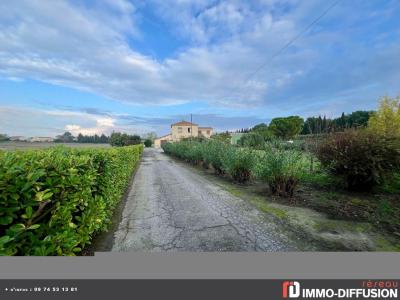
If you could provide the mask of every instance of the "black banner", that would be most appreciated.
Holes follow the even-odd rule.
[[[181,280],[176,279],[158,280],[140,280],[136,279],[112,280],[96,279],[94,280],[0,280],[0,299],[120,299],[124,296],[128,299],[172,299],[176,300],[209,299],[227,299],[231,300],[240,299],[264,299],[268,300],[291,299],[400,299],[399,288],[399,280],[289,280],[253,280],[249,279],[243,280],[238,279],[200,280],[195,279]]]

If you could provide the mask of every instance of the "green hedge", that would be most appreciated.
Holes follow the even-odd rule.
[[[211,140],[202,142],[188,141],[183,141],[175,143],[168,143],[163,145],[163,150],[168,154],[184,160],[193,164],[204,163],[213,167],[217,175],[222,175],[227,174],[235,181],[239,183],[245,183],[254,178],[260,179],[268,183],[273,194],[292,197],[294,190],[301,178],[307,171],[307,162],[304,154],[296,150],[288,150],[270,147],[266,150],[257,150],[246,148],[241,148],[229,145],[216,141]]]
[[[110,221],[115,207],[120,200],[127,187],[130,178],[138,162],[143,149],[143,145],[106,149],[76,149],[60,147],[45,150],[15,151],[0,152],[0,255],[72,255],[81,252],[82,248],[90,243],[93,234],[105,230]]]

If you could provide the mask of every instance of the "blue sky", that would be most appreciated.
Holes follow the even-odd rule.
[[[330,0],[285,0],[231,1],[185,0],[167,1],[157,0],[139,1],[117,0],[90,1],[66,0],[52,1],[48,0],[38,1],[19,0],[0,4],[0,131],[12,135],[39,136],[55,136],[67,130],[75,134],[109,133],[116,131],[143,134],[153,131],[160,135],[167,133],[172,122],[188,119],[191,112],[195,122],[205,126],[212,126],[220,131],[252,126],[279,116],[298,115],[305,117],[321,114],[332,118],[344,112],[375,109],[380,96],[395,96],[400,94],[400,1],[362,0],[340,1],[333,9],[282,53],[271,59],[276,52],[300,32],[334,2]],[[253,76],[249,77],[262,64],[266,65]]]

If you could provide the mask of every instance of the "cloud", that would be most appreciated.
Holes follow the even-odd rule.
[[[184,104],[194,101],[205,102],[211,106],[236,108],[240,115],[240,110],[257,107],[265,107],[275,110],[279,107],[283,111],[295,110],[294,106],[309,105],[310,101],[336,101],[344,91],[366,91],[368,86],[375,84],[375,92],[356,95],[368,98],[369,103],[376,100],[376,94],[400,92],[396,87],[400,74],[399,43],[400,37],[395,17],[399,9],[391,2],[378,6],[362,1],[342,2],[290,47],[276,57],[271,59],[277,51],[304,28],[328,6],[326,2],[313,0],[305,1],[268,0],[264,1],[168,1],[154,0],[133,4],[126,0],[96,2],[42,1],[24,1],[0,2],[0,75],[8,78],[33,79],[86,91],[119,101],[143,106]],[[138,45],[152,34],[141,27],[140,18],[148,9],[167,31],[178,36],[180,43],[173,55],[162,59],[142,54]],[[349,11],[363,10],[366,14],[354,15]],[[261,64],[265,64],[264,68],[249,78]],[[373,31],[379,28],[379,34]]]

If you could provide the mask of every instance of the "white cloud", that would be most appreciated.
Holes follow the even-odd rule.
[[[135,51],[135,38],[141,35],[135,24],[136,9],[127,1],[107,1],[90,9],[82,5],[72,5],[68,1],[19,1],[0,5],[0,72],[3,76],[19,78],[31,78],[93,92],[117,100],[142,104],[172,104],[188,102],[194,99],[215,103],[224,102],[227,88],[243,83],[245,77],[271,50],[254,48],[255,39],[262,39],[263,26],[274,27],[271,37],[275,37],[289,27],[281,25],[282,21],[274,23],[268,13],[261,18],[259,14],[240,2],[222,2],[215,6],[208,1],[179,1],[172,5],[157,3],[168,18],[179,10],[179,27],[194,36],[198,33],[207,41],[223,36],[222,40],[215,44],[195,46],[181,52],[174,58],[168,58],[161,62]],[[256,103],[265,91],[264,79],[255,84],[249,99],[249,103]],[[235,104],[243,99],[229,99]],[[106,6],[113,6],[111,12],[107,12]],[[188,21],[188,29],[180,25]],[[63,18],[57,17],[62,12]],[[249,24],[256,27],[249,28]]]
[[[5,128],[8,135],[39,136],[53,136],[61,134],[65,131],[70,131],[74,136],[80,133],[88,135],[103,134],[109,135],[113,131],[142,134],[151,130],[148,126],[139,124],[135,125],[126,124],[117,120],[119,116],[111,117],[106,117],[84,112],[40,109],[36,108],[29,108],[18,106],[0,106],[0,128]]]
[[[34,79],[91,92],[120,101],[144,105],[157,104],[168,105],[193,101],[203,101],[214,105],[238,107],[254,106],[281,102],[283,98],[308,97],[310,77],[329,78],[331,68],[346,70],[353,63],[352,72],[344,72],[342,83],[336,80],[336,90],[344,90],[351,84],[363,85],[368,80],[367,75],[377,68],[377,58],[389,61],[396,57],[396,51],[386,51],[387,58],[364,54],[364,48],[352,41],[352,35],[346,36],[340,29],[334,28],[323,33],[315,25],[315,30],[304,35],[295,45],[272,60],[271,56],[328,6],[324,1],[297,1],[269,0],[263,1],[223,1],[189,0],[169,1],[153,0],[145,3],[139,2],[137,7],[127,0],[90,2],[90,7],[80,2],[56,1],[21,1],[0,2],[0,75],[6,78]],[[141,32],[137,22],[140,18],[140,5],[147,6],[165,25],[166,29],[179,36],[184,46],[173,55],[162,60],[142,54],[136,47],[138,40],[146,41],[146,32]],[[352,28],[351,17],[356,19],[338,6],[323,19],[339,18],[346,28]],[[354,52],[344,59],[333,62],[326,58],[334,56],[336,47],[343,51]],[[266,66],[247,81],[248,76],[264,62]],[[322,84],[314,82],[315,92],[322,94]],[[303,85],[307,87],[307,92],[301,91]],[[387,77],[398,70],[393,69]]]

